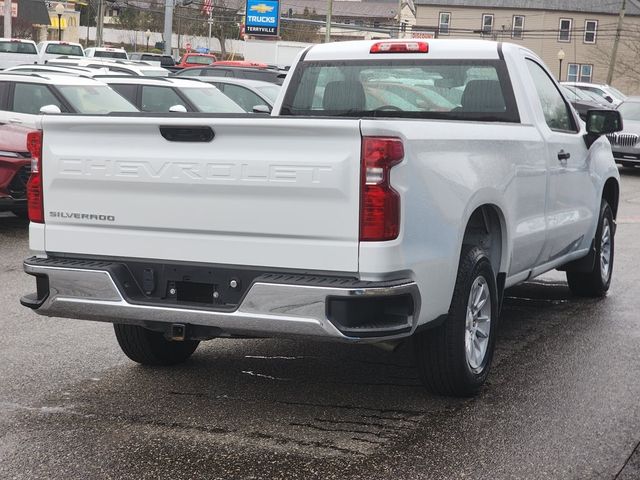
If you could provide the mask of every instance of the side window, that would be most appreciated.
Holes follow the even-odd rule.
[[[8,90],[8,82],[6,82],[0,81],[0,110],[5,110],[6,95]]]
[[[14,88],[13,103],[11,111],[28,114],[39,114],[41,108],[46,105],[56,105],[63,111],[65,111],[60,101],[54,95],[46,85],[25,83],[16,83]]]
[[[558,131],[569,131],[573,132],[577,131],[571,111],[560,93],[556,85],[540,65],[531,60],[527,59],[527,65],[534,83],[543,112],[545,120],[550,129]]]
[[[174,90],[168,87],[148,86],[142,86],[141,106],[141,110],[147,112],[154,112],[158,113],[165,112],[169,112],[170,107],[177,105],[184,105],[184,102]]]
[[[200,76],[202,71],[202,69],[198,68],[190,68],[183,70],[180,72],[180,76]]]
[[[137,85],[119,84],[113,84],[109,86],[135,106],[136,104],[136,99]]]
[[[210,69],[206,69],[202,71],[203,76],[222,77],[227,77],[234,76],[229,74],[228,70],[224,69],[214,68]]]
[[[227,84],[224,89],[224,93],[235,102],[244,110],[247,112],[252,112],[254,106],[266,104],[265,102],[256,94],[246,88],[235,85]]]

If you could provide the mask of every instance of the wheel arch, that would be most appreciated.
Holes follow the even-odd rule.
[[[506,272],[508,268],[508,232],[506,219],[503,211],[496,203],[484,203],[474,208],[469,215],[465,224],[461,244],[461,250],[463,245],[476,245],[480,246],[488,253],[494,272],[498,275],[502,272]]]
[[[610,177],[604,182],[601,198],[607,201],[612,210],[613,216],[615,220],[617,218],[617,214],[619,203],[619,184],[617,179],[613,177]]]

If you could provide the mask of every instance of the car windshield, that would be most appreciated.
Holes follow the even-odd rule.
[[[257,90],[270,100],[273,103],[276,99],[281,89],[281,87],[276,85],[271,85],[267,86],[263,86],[257,87]]]
[[[519,118],[504,61],[497,60],[375,60],[344,62],[303,62],[296,70],[282,107],[282,115],[298,115],[363,117],[374,116],[517,122]]]
[[[636,101],[637,102],[628,102],[628,101],[621,104],[618,108],[624,120],[640,121],[640,102]]]
[[[10,41],[6,41],[2,40],[0,43],[0,53],[9,53],[32,54],[37,54],[36,46],[28,42]]]
[[[127,56],[125,52],[117,51],[95,51],[93,55],[94,57],[107,58],[123,59],[127,59]]]
[[[236,103],[221,92],[217,88],[195,87],[181,88],[181,91],[196,107],[200,112],[213,113],[244,113],[244,110]]]
[[[165,77],[169,76],[169,71],[165,69],[141,69],[140,71],[143,76],[160,77]]]
[[[109,87],[97,85],[65,85],[57,87],[64,97],[78,113],[85,114],[106,114],[114,112],[134,112],[138,111],[134,106]]]
[[[610,91],[612,93],[621,100],[625,100],[627,97],[627,96],[614,87],[610,86],[608,86],[608,88]]]
[[[71,56],[84,56],[83,50],[80,45],[62,44],[48,44],[45,49],[46,54],[62,55]]]
[[[195,64],[202,65],[209,65],[214,62],[214,58],[205,56],[195,56],[191,55],[186,57],[185,63]]]

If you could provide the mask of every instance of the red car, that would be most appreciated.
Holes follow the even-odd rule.
[[[4,124],[0,124],[0,211],[10,211],[20,217],[27,218],[26,187],[30,175],[31,161],[26,142],[27,134],[30,130],[23,127]]]
[[[182,57],[176,67],[185,68],[191,67],[206,66],[210,65],[218,60],[214,55],[209,54],[191,53],[185,53]]]

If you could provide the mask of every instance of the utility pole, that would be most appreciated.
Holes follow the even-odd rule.
[[[212,11],[212,7],[211,9],[210,7],[207,21],[208,27],[208,48],[210,54],[212,49],[211,45],[212,29],[213,22]]]
[[[173,18],[174,0],[165,0],[165,7],[164,30],[163,36],[164,38],[164,54],[171,55],[172,51],[172,28]]]
[[[610,60],[606,83],[611,84],[613,77],[617,54],[623,22],[625,14],[626,8],[626,0],[623,0],[621,9],[619,13],[618,23],[612,52]]]
[[[331,23],[333,4],[333,0],[328,0],[328,4],[326,17],[325,34],[325,43],[329,43],[330,42],[331,32]]]
[[[12,26],[11,21],[12,17],[11,15],[12,11],[12,7],[11,0],[4,0],[4,38],[11,38],[12,34]]]
[[[103,44],[104,17],[104,0],[98,0],[98,8],[96,28],[96,37],[95,46],[100,48]]]

